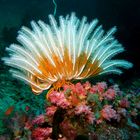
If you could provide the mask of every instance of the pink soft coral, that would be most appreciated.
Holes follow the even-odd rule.
[[[83,85],[83,87],[86,89],[84,90],[89,90],[91,87],[91,85],[89,81],[86,81]]]
[[[111,100],[115,99],[116,93],[117,92],[113,89],[108,89],[104,94],[103,92],[103,97],[104,97],[109,100]]]
[[[104,82],[99,82],[98,84],[97,82],[97,86],[96,84],[98,91],[98,92],[103,93],[107,87],[107,84]]]
[[[48,97],[49,101],[55,105],[57,105],[57,106],[62,108],[65,109],[70,106],[70,104],[68,100],[66,98],[64,94],[64,92],[51,91],[53,92],[49,93]]]
[[[40,114],[42,115],[37,116],[32,122],[33,125],[38,124],[43,124],[45,122],[45,118],[44,114]]]
[[[38,116],[38,117],[33,120],[33,124],[37,124],[32,126],[31,126],[30,130],[32,131],[32,135],[35,140],[46,140],[50,137],[52,129],[50,128],[41,128],[42,126],[44,127],[47,123],[48,125],[46,126],[49,126],[53,128],[57,126],[58,130],[59,130],[58,133],[57,137],[61,132],[61,135],[65,138],[69,140],[74,140],[78,134],[86,134],[91,131],[88,128],[88,126],[96,126],[92,124],[94,124],[102,126],[103,123],[108,121],[112,121],[113,118],[117,122],[119,122],[122,116],[126,118],[126,113],[124,108],[127,108],[129,105],[129,101],[125,98],[120,101],[119,104],[120,109],[116,109],[119,107],[115,103],[113,107],[111,102],[115,102],[116,97],[118,97],[118,93],[119,91],[118,87],[112,86],[108,88],[107,89],[107,84],[104,82],[96,83],[98,84],[91,86],[92,85],[88,82],[87,82],[83,84],[79,83],[75,84],[66,84],[62,86],[64,87],[58,90],[60,91],[51,90],[48,95],[47,98],[50,103],[50,104],[46,109],[46,113],[43,115]],[[54,117],[54,113],[56,117]],[[61,120],[59,123],[59,119]]]
[[[80,96],[85,96],[86,95],[86,91],[81,83],[80,82],[76,84],[75,87],[75,92]]]
[[[90,110],[89,106],[83,105],[78,105],[75,109],[75,114],[78,115],[83,114],[81,113],[87,114],[88,114],[88,113]]]
[[[39,127],[35,129],[32,131],[32,138],[35,140],[46,140],[49,136],[50,138],[50,136],[52,132],[52,128],[46,127],[48,128],[41,128]]]
[[[92,112],[90,107],[85,105],[80,105],[76,107],[75,110],[75,114],[78,115],[84,115],[85,121],[90,124],[93,124],[93,122],[95,119],[94,114],[93,116],[93,112]]]
[[[112,119],[117,119],[117,115],[115,110],[111,108],[113,107],[110,105],[105,105],[103,109],[101,110],[101,114],[103,118],[109,121]]]
[[[46,108],[46,115],[50,117],[52,117],[56,111],[57,109],[57,107],[55,106],[50,106]]]
[[[74,140],[77,135],[77,133],[76,129],[72,126],[71,122],[67,121],[69,120],[64,120],[60,125],[62,133],[63,131],[63,135],[65,135],[68,139],[69,140]]]
[[[95,116],[94,116],[93,112],[89,111],[88,114],[85,115],[85,121],[89,124],[93,124],[95,120]]]
[[[102,93],[106,90],[107,86],[108,85],[104,82],[101,82],[97,83],[97,84],[92,86],[90,89],[90,93],[94,94],[95,93]]]
[[[97,93],[98,91],[98,87],[95,85],[94,85],[90,88],[89,92],[93,94]]]
[[[126,99],[122,99],[120,102],[120,106],[124,108],[128,108],[130,106],[130,102]]]

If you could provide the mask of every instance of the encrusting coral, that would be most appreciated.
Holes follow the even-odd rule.
[[[44,90],[49,89],[52,84],[55,89],[59,88],[68,81],[79,79],[83,79],[103,74],[112,73],[119,74],[123,72],[118,67],[127,68],[132,67],[132,64],[126,61],[122,60],[116,60],[112,59],[115,55],[125,50],[119,42],[114,38],[113,34],[115,33],[116,29],[115,27],[111,29],[105,34],[101,25],[97,27],[98,20],[94,19],[91,23],[87,23],[87,18],[83,17],[80,21],[73,12],[70,17],[68,14],[65,18],[62,16],[59,17],[59,26],[55,19],[52,15],[49,16],[51,25],[46,24],[40,20],[37,23],[33,21],[31,22],[32,30],[26,27],[22,27],[17,38],[20,45],[16,44],[13,44],[5,50],[9,51],[10,57],[3,59],[6,64],[12,67],[10,71],[14,77],[18,78],[30,84],[33,92],[37,94],[41,93]]]
[[[31,121],[26,123],[24,129],[31,131],[31,137],[35,140],[51,140],[55,139],[62,140],[75,140],[78,135],[85,135],[92,138],[93,140],[96,135],[100,139],[100,131],[102,131],[102,137],[106,135],[104,139],[111,139],[113,136],[115,140],[119,139],[123,139],[123,133],[120,132],[125,128],[133,128],[138,129],[139,125],[134,119],[138,114],[132,114],[135,109],[130,107],[131,101],[124,97],[124,93],[119,89],[118,85],[114,85],[109,87],[105,82],[100,82],[95,85],[91,85],[88,81],[85,83],[79,83],[68,85],[64,85],[59,92],[57,91],[51,91],[51,94],[48,95],[48,100],[49,104],[46,108],[46,112],[36,117]],[[124,103],[124,98],[126,99]],[[129,134],[128,135],[129,138]]]

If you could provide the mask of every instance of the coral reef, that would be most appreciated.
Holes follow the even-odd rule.
[[[13,128],[15,140],[17,138],[28,138],[36,140],[57,139],[74,140],[80,137],[84,136],[90,139],[96,139],[107,140],[105,139],[113,140],[111,139],[120,140],[134,139],[138,138],[140,131],[140,124],[138,120],[140,116],[139,110],[140,108],[136,105],[139,103],[140,93],[135,96],[131,93],[125,93],[119,89],[118,85],[109,86],[104,82],[97,83],[96,85],[91,85],[88,81],[84,83],[69,84],[65,84],[61,90],[57,91],[53,90],[47,96],[48,101],[44,112],[34,118],[34,116],[28,116],[24,114],[16,114],[12,120],[15,120],[16,126],[11,124]],[[107,91],[110,94],[109,99],[106,95]]]
[[[41,20],[37,22],[32,21],[31,24],[33,31],[26,27],[22,27],[16,40],[21,44],[13,44],[6,48],[9,53],[10,57],[3,57],[5,64],[11,67],[10,71],[14,77],[20,79],[29,84],[32,90],[37,96],[31,93],[27,86],[20,84],[7,73],[7,76],[2,74],[1,73],[0,78],[6,78],[6,80],[1,82],[0,94],[2,106],[0,108],[0,135],[0,139],[13,139],[17,140],[21,139],[36,140],[76,140],[81,138],[100,140],[113,139],[117,140],[138,139],[140,132],[140,125],[139,121],[140,115],[140,94],[136,87],[139,84],[133,83],[133,90],[120,90],[118,85],[109,85],[105,82],[98,82],[93,85],[89,82],[82,82],[81,80],[103,74],[111,74],[109,73],[121,74],[122,72],[120,68],[128,68],[133,67],[131,63],[124,60],[113,59],[114,56],[125,50],[122,46],[114,37],[116,29],[115,27],[105,33],[101,26],[97,26],[98,20],[96,19],[89,23],[88,24],[85,16],[80,21],[73,12],[72,14],[65,17],[60,16],[59,20],[60,24],[58,26],[53,15],[49,16],[51,25],[46,24]],[[16,30],[16,29],[4,29],[4,36],[8,37],[10,30]],[[42,92],[49,89],[46,94]],[[4,88],[6,84],[7,89]]]

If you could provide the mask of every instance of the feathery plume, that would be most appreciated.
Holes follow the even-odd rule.
[[[32,89],[34,93],[38,94],[45,90],[50,88],[50,86],[57,82],[57,86],[62,84],[64,81],[68,81],[74,79],[83,79],[91,77],[98,75],[110,73],[120,74],[123,72],[118,68],[128,68],[132,67],[132,64],[124,60],[111,60],[116,55],[124,51],[124,49],[120,43],[113,36],[116,31],[116,27],[112,28],[106,34],[101,26],[97,26],[98,20],[94,19],[91,23],[87,23],[87,18],[83,17],[81,21],[72,12],[71,16],[67,15],[65,18],[61,16],[59,18],[59,26],[57,23],[53,15],[49,15],[50,21],[50,25],[46,24],[40,20],[37,23],[34,21],[31,22],[32,30],[26,27],[22,27],[18,35],[17,39],[20,44],[13,44],[6,48],[10,55],[10,57],[3,58],[4,62],[13,68],[10,71],[14,77],[18,78],[30,84]]]

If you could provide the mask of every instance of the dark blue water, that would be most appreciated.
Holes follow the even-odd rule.
[[[75,12],[78,17],[87,16],[89,21],[95,18],[98,18],[100,22],[106,30],[116,25],[118,29],[116,36],[121,43],[122,43],[126,50],[126,52],[119,56],[126,59],[134,64],[134,67],[131,69],[126,71],[120,78],[125,81],[132,78],[136,77],[140,75],[140,65],[139,61],[140,57],[139,55],[140,51],[140,14],[140,4],[139,0],[131,1],[133,0],[85,0],[87,1],[81,0],[56,0],[57,7],[55,16],[58,17],[61,15],[66,15],[72,13],[70,12]],[[52,0],[11,0],[0,0],[0,41],[5,43],[7,45],[16,41],[17,32],[22,25],[30,26],[30,20],[37,20],[41,19],[47,22],[48,20],[48,15],[54,13],[55,6]],[[2,55],[4,54],[3,49],[1,53]]]

